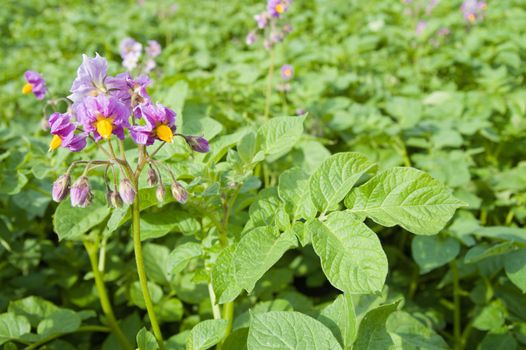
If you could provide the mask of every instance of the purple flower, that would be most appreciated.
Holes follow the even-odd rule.
[[[111,80],[112,86],[115,88],[111,91],[112,95],[119,99],[125,106],[129,106],[133,109],[142,104],[147,104],[151,102],[150,96],[147,94],[146,87],[150,84],[150,80],[146,75],[142,75],[135,79],[131,76],[129,72],[126,72],[119,74],[115,77],[108,77],[108,80]]]
[[[287,64],[286,64],[282,66],[280,70],[281,76],[282,79],[286,81],[287,81],[293,78],[294,74],[294,69],[291,65]]]
[[[422,20],[418,22],[416,27],[415,32],[417,36],[421,36],[424,32],[427,26],[427,22]]]
[[[445,27],[443,27],[439,29],[437,34],[439,35],[437,36],[444,37],[450,34],[450,32],[449,28]]]
[[[171,191],[173,196],[176,201],[182,204],[186,203],[186,202],[188,198],[188,193],[186,189],[178,182],[174,181],[171,186]]]
[[[105,94],[108,92],[108,88],[105,84],[105,80],[107,75],[107,60],[97,54],[93,59],[83,54],[83,62],[79,67],[77,71],[77,76],[72,85],[70,91],[73,93],[67,97],[75,103],[77,103],[87,96],[97,96],[101,94]]]
[[[271,17],[278,18],[289,9],[288,8],[290,1],[282,0],[268,0],[267,5],[267,10]]]
[[[70,181],[70,177],[68,174],[64,174],[59,177],[53,184],[52,191],[52,197],[55,202],[60,202],[66,198],[69,192]]]
[[[272,44],[278,43],[283,41],[285,36],[284,37],[284,33],[281,31],[274,31],[276,32],[272,32],[270,36],[270,40]]]
[[[61,146],[68,149],[73,152],[77,152],[83,149],[86,145],[86,135],[83,133],[75,135],[76,126],[72,123],[70,113],[63,114],[56,112],[49,117],[50,132],[53,136],[49,149],[51,151],[56,149]]]
[[[150,167],[148,170],[147,175],[147,182],[148,186],[153,186],[157,184],[158,182],[158,178],[157,173],[154,169]]]
[[[123,66],[129,70],[131,70],[135,68],[141,55],[142,49],[142,45],[132,38],[128,37],[121,41],[120,46],[120,54],[123,61]]]
[[[147,73],[151,72],[156,66],[156,64],[155,60],[151,59],[148,59],[145,63],[144,67],[144,71]]]
[[[464,18],[468,23],[473,24],[477,21],[482,19],[484,15],[484,11],[487,9],[487,5],[485,1],[471,0],[465,0],[461,6],[461,10]]]
[[[127,204],[131,204],[135,201],[136,192],[132,184],[129,180],[125,178],[126,179],[122,179],[119,185],[119,190],[120,198],[121,196],[123,202]]]
[[[306,112],[306,110],[302,108],[297,108],[295,112],[297,116],[301,116],[305,114]]]
[[[184,136],[185,139],[188,144],[194,151],[202,153],[206,153],[209,152],[209,144],[207,140],[203,137],[197,136]]]
[[[157,41],[153,40],[149,40],[148,42],[148,46],[146,48],[146,52],[148,56],[153,58],[159,56],[161,52],[161,46]]]
[[[44,97],[47,91],[45,80],[43,78],[39,73],[32,71],[27,70],[24,75],[26,82],[21,91],[25,94],[33,93],[37,100],[42,100]]]
[[[256,32],[254,31],[252,31],[248,33],[246,37],[246,44],[249,45],[253,45],[257,39]]]
[[[285,24],[282,29],[284,34],[288,34],[292,32],[293,28],[290,24]]]
[[[79,207],[84,208],[91,204],[93,196],[88,180],[86,176],[81,176],[72,186],[70,191],[71,193],[71,205],[74,207]]]
[[[166,191],[163,185],[161,184],[157,187],[156,192],[156,197],[158,201],[158,202],[162,203],[164,202],[165,194],[166,196]]]
[[[263,29],[267,26],[269,18],[269,14],[266,12],[262,12],[262,13],[255,15],[254,18],[257,24],[257,26],[259,29]]]
[[[151,145],[157,139],[171,143],[173,140],[175,129],[175,120],[176,114],[175,112],[159,103],[155,104],[157,105],[150,104],[141,105],[136,109],[143,118],[145,122],[145,125],[132,126],[130,129],[131,136],[137,144]]]
[[[94,97],[89,96],[84,99],[77,109],[77,116],[79,121],[83,126],[86,133],[92,132],[97,142],[102,138],[107,139],[113,134],[119,138],[124,140],[124,128],[129,126],[129,109],[115,97],[100,95]]]

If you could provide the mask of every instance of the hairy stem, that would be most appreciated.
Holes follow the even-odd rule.
[[[107,321],[112,332],[116,337],[123,349],[128,349],[132,350],[133,346],[128,341],[117,321],[114,314],[112,306],[110,302],[104,282],[102,274],[99,268],[97,258],[98,242],[95,243],[84,240],[84,245],[88,254],[94,277],[95,283],[97,289],[102,310],[106,316]]]
[[[140,235],[140,210],[139,195],[137,195],[132,206],[132,225],[134,249],[136,262],[140,285],[153,332],[159,345],[160,350],[164,350],[164,344],[162,335],[154,309],[154,307],[148,287],[148,283],[145,268]],[[137,180],[134,184],[137,185]]]

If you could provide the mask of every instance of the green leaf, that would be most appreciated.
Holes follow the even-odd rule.
[[[159,284],[163,284],[170,280],[167,272],[165,268],[169,253],[169,249],[164,246],[150,243],[144,245],[143,250],[144,262],[147,274],[150,279],[154,282]]]
[[[294,350],[331,350],[342,349],[338,342],[329,329],[320,322],[306,315],[296,312],[277,311],[273,311],[261,314],[252,314],[248,337],[247,346],[248,350],[273,350],[278,349],[283,350],[287,349]]]
[[[345,200],[345,205],[354,213],[369,217],[381,225],[390,227],[395,225],[399,225],[407,230],[416,234],[431,235],[438,233],[452,217],[456,209],[464,204],[453,196],[448,188],[424,172],[411,168],[393,168],[384,171],[371,178],[367,183],[353,190]]]
[[[303,123],[306,117],[297,117],[275,117],[265,122],[257,131],[256,140],[258,147],[268,156],[272,156],[284,154],[292,148],[301,137],[303,133]]]
[[[245,234],[237,245],[234,253],[233,262],[237,285],[249,292],[253,289],[256,283],[281,257],[288,249],[297,245],[297,241],[292,232],[286,232],[280,235],[274,228],[268,227],[258,227]]]
[[[71,207],[70,202],[68,201],[64,201],[59,204],[53,218],[54,229],[60,240],[66,239],[75,240],[80,240],[84,234],[94,227],[103,222],[110,213],[110,208],[108,208],[100,192],[96,192],[93,202],[88,208],[83,208]]]
[[[315,252],[320,258],[323,271],[333,286],[341,290],[352,294],[373,293],[381,290],[384,284],[387,273],[387,259],[378,238],[374,232],[348,212],[335,212],[330,214],[325,222],[315,220],[309,221],[306,228],[310,233],[312,242]]]
[[[323,309],[317,319],[333,332],[333,334],[344,348],[350,348],[356,335],[357,320],[351,297],[345,294],[342,294],[337,297],[335,301]]]
[[[129,292],[131,300],[134,304],[143,309],[146,308],[142,291],[140,283],[136,281],[131,284]],[[155,304],[159,302],[163,296],[163,292],[161,288],[156,284],[152,282],[148,282],[148,287],[151,297],[153,303]]]
[[[182,303],[179,299],[175,298],[169,298],[171,299],[162,300],[159,304],[155,305],[156,314],[157,314],[160,320],[168,322],[173,322],[180,321],[182,317],[184,312]]]
[[[23,316],[19,316],[12,313],[5,313],[0,315],[0,345],[1,345],[12,339],[17,339],[21,336],[30,332],[31,326],[27,318]]]
[[[420,273],[423,274],[428,272],[438,267],[445,265],[456,257],[460,251],[460,243],[455,239],[451,237],[427,236],[415,236],[412,241],[412,245],[411,246],[413,258],[420,268]]]
[[[279,196],[283,202],[285,202],[294,221],[295,220],[302,218],[306,219],[314,217],[316,213],[314,206],[310,197],[309,188],[309,176],[306,172],[299,168],[292,168],[282,173],[279,178],[278,191]]]
[[[228,322],[226,320],[217,319],[213,320],[206,320],[199,323],[193,328],[189,337],[186,344],[186,350],[203,350],[208,349],[219,342],[225,336]]]
[[[79,328],[81,324],[81,319],[79,315],[75,312],[71,310],[67,309],[58,309],[38,324],[37,331],[38,334],[46,337],[51,335],[56,334],[68,333],[73,332]]]
[[[333,155],[323,162],[319,168],[315,170],[309,181],[310,194],[312,201],[317,209],[321,212],[325,212],[334,208],[348,193],[364,174],[375,166],[363,155],[356,153],[349,152],[347,153],[340,153]]]
[[[506,274],[511,281],[524,293],[526,293],[526,249],[521,249],[521,250],[508,254],[505,258],[505,270]]]
[[[186,232],[191,233],[192,231],[196,231],[200,228],[199,223],[196,219],[190,216],[188,212],[176,209],[171,206],[165,206],[159,210],[155,210],[141,214],[141,218],[140,222],[141,226],[141,241],[149,239],[162,237],[171,232]]]
[[[137,334],[136,339],[138,350],[154,350],[158,349],[158,345],[154,335],[143,327]]]
[[[230,245],[220,253],[216,261],[212,270],[212,281],[213,289],[219,304],[223,304],[233,300],[239,295],[242,289],[237,283],[234,263],[233,263],[236,246]]]
[[[184,270],[188,264],[191,260],[203,254],[202,249],[200,244],[193,242],[187,242],[177,246],[167,257],[165,265],[165,269],[168,275],[176,274]]]
[[[250,164],[253,160],[256,153],[256,136],[254,132],[249,132],[241,138],[237,146],[237,149],[239,156],[245,163]]]
[[[354,349],[359,350],[365,350],[388,349],[394,344],[389,334],[386,329],[386,321],[391,314],[397,310],[399,302],[395,303],[381,306],[371,310],[365,315],[360,324],[356,341],[354,344]]]
[[[478,350],[513,350],[517,349],[517,342],[513,336],[509,334],[497,334],[487,333],[485,337],[484,337],[479,345]]]
[[[506,241],[508,242],[499,243],[491,245],[487,244],[482,244],[475,246],[469,250],[464,257],[464,262],[468,264],[476,263],[485,259],[493,257],[505,255],[518,249],[516,243],[512,241]]]
[[[50,302],[39,297],[34,296],[30,296],[19,300],[10,302],[8,308],[8,312],[18,315],[25,316],[30,322],[33,327],[37,327],[38,323],[43,319],[49,316],[54,312],[59,309],[57,306]]]
[[[233,331],[225,340],[223,345],[223,349],[228,350],[247,350],[247,341],[249,329],[247,328],[241,328]]]
[[[395,344],[402,343],[402,348],[413,346],[423,350],[441,350],[449,348],[447,344],[433,329],[428,326],[423,324],[418,320],[407,313],[402,311],[395,311],[387,318],[386,329],[391,335]]]
[[[495,300],[489,304],[484,307],[473,320],[473,327],[480,330],[487,331],[496,330],[503,326],[507,315],[507,311],[505,306],[501,300]]]

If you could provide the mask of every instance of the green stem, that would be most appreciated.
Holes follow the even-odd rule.
[[[270,109],[270,103],[272,92],[272,83],[274,71],[275,51],[276,50],[272,47],[270,50],[270,65],[268,74],[267,79],[267,86],[265,100],[264,118],[267,119],[269,115]]]
[[[217,350],[222,350],[222,349],[224,342],[232,330],[234,315],[234,301],[233,301],[226,303],[223,307],[223,319],[227,320],[227,326],[224,338],[223,339],[217,346]]]
[[[106,316],[107,321],[113,333],[121,345],[123,349],[133,349],[133,346],[131,345],[121,329],[115,317],[112,306],[109,299],[102,274],[99,269],[97,259],[98,243],[89,242],[87,240],[83,242],[89,257],[90,262],[94,277],[95,283],[98,293],[102,310]]]
[[[460,290],[459,281],[459,275],[457,265],[455,260],[450,261],[450,267],[452,275],[453,281],[453,298],[454,308],[453,312],[454,342],[454,349],[458,350],[462,349],[461,328]]]
[[[160,350],[164,350],[164,344],[162,334],[158,323],[153,304],[148,287],[147,277],[145,268],[140,235],[140,211],[139,196],[137,195],[132,206],[132,223],[133,239],[136,262],[139,279],[147,311],[151,324],[153,332],[159,345]]]
[[[213,313],[214,319],[221,319],[221,313],[219,305],[217,303],[216,297],[214,292],[212,283],[209,283],[208,286],[209,295]]]
[[[82,326],[73,332],[67,333],[62,333],[54,334],[48,337],[34,343],[26,347],[25,350],[29,350],[36,349],[41,346],[53,340],[66,335],[75,333],[84,332],[109,332],[110,330],[109,328],[102,326],[92,325],[88,325],[86,326]],[[132,349],[131,347],[128,348]]]

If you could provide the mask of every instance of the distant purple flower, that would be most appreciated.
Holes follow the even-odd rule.
[[[437,36],[444,37],[450,34],[450,32],[449,28],[445,27],[443,27],[439,29],[437,34],[439,35]]]
[[[148,56],[153,58],[159,56],[161,53],[161,46],[158,41],[153,40],[149,40],[148,42],[148,46],[146,48],[146,53]]]
[[[290,1],[282,0],[268,0],[267,5],[267,10],[271,17],[278,18],[284,13],[288,10],[288,8]]]
[[[439,0],[429,0],[429,2],[426,7],[426,14],[427,16],[431,15],[431,14],[433,10],[438,4]]]
[[[422,20],[418,22],[416,26],[415,33],[417,36],[421,36],[424,32],[427,26],[427,22]]]
[[[37,100],[42,100],[44,97],[47,91],[46,83],[42,76],[38,73],[34,71],[27,70],[24,75],[26,82],[21,91],[25,94],[33,93]]]
[[[151,72],[156,66],[156,64],[155,60],[151,59],[148,59],[145,63],[144,68],[144,72],[147,73]]]
[[[59,177],[53,184],[52,191],[52,199],[56,202],[60,202],[66,198],[69,193],[70,180],[70,176],[68,174],[64,174]]]
[[[49,151],[54,150],[61,146],[68,149],[73,152],[77,152],[83,149],[86,145],[86,136],[84,133],[75,135],[76,126],[71,121],[71,116],[68,114],[63,114],[56,112],[49,117],[50,132],[53,136],[50,144]]]
[[[125,178],[120,181],[119,188],[119,193],[121,198],[124,203],[128,204],[132,204],[135,200],[136,192],[132,184],[128,179]]]
[[[281,76],[282,79],[286,81],[287,81],[293,78],[294,74],[294,70],[293,66],[289,65],[290,64],[286,64],[282,66],[280,70]]]
[[[274,44],[281,42],[284,40],[284,33],[280,31],[276,31],[271,33],[270,38],[271,43]]]
[[[202,153],[206,153],[209,152],[209,144],[207,140],[203,137],[197,136],[184,136],[185,139],[188,144],[194,151]]]
[[[142,144],[149,145],[153,144],[156,139],[171,143],[173,140],[175,129],[175,120],[176,114],[175,112],[159,103],[155,106],[152,104],[141,105],[138,107],[138,111],[145,122],[145,125],[135,125],[130,128],[130,133],[134,141],[138,144]]]
[[[262,12],[262,13],[255,15],[254,18],[256,20],[257,26],[259,29],[263,29],[267,26],[269,18],[268,12]]]
[[[104,95],[99,95],[95,97],[86,97],[77,109],[77,117],[79,121],[83,126],[86,133],[92,132],[96,142],[102,138],[107,139],[113,134],[122,140],[124,137],[124,128],[129,126],[129,109],[115,97],[108,97]]]
[[[484,11],[486,10],[487,6],[486,2],[482,1],[474,0],[465,0],[461,6],[461,10],[463,14],[464,19],[471,24],[473,24],[477,21],[482,19],[484,16]]]
[[[284,24],[282,30],[284,34],[288,34],[292,32],[293,28],[290,24],[286,23],[288,24]]]
[[[70,196],[71,202],[72,207],[79,207],[84,208],[91,204],[93,196],[88,180],[86,176],[81,176],[71,187],[70,191],[71,197]]]
[[[133,38],[127,37],[121,41],[120,46],[120,54],[123,61],[123,66],[129,70],[133,70],[136,67],[142,51],[142,44],[134,40]]]
[[[251,45],[252,45],[256,42],[257,38],[256,33],[255,31],[252,31],[248,33],[246,37],[246,44],[250,46]]]
[[[296,109],[295,113],[297,116],[301,116],[305,114],[306,112],[306,110],[302,108],[297,108],[299,109]]]

